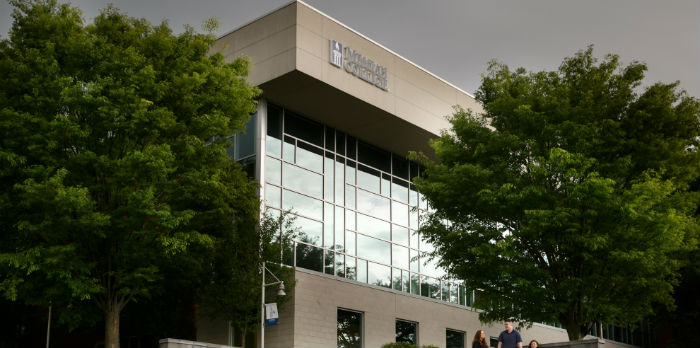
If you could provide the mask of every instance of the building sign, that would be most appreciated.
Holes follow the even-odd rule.
[[[336,40],[330,40],[330,63],[338,68],[342,68],[347,72],[383,90],[388,91],[387,80],[387,68],[378,64],[362,55],[349,47],[345,47]]]

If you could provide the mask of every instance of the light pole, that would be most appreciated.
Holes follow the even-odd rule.
[[[265,287],[279,284],[277,295],[280,296],[286,296],[284,282],[278,279],[271,271],[266,268],[266,262],[262,262],[262,283],[261,290],[262,294],[261,299],[261,325],[260,348],[264,348],[265,314]],[[276,282],[265,284],[265,273],[268,272],[275,278]]]

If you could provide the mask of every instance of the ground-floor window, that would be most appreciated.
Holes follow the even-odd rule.
[[[414,344],[418,344],[418,323],[404,320],[396,319],[396,342],[408,342]]]
[[[464,348],[465,336],[465,332],[456,330],[446,329],[446,348]]]
[[[362,313],[360,312],[343,309],[339,308],[337,312],[337,348],[362,348]]]

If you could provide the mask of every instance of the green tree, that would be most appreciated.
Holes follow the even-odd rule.
[[[90,25],[84,25],[79,10],[52,0],[12,0],[14,22],[8,38],[0,42],[0,231],[0,290],[5,298],[43,305],[90,300],[104,312],[106,347],[119,347],[119,314],[128,303],[147,298],[163,275],[161,264],[187,259],[193,270],[204,269],[206,258],[200,253],[212,249],[221,235],[257,220],[259,208],[255,184],[248,179],[239,166],[227,156],[226,149],[230,144],[228,137],[245,124],[256,105],[254,99],[260,92],[247,84],[248,62],[242,59],[227,64],[221,54],[209,54],[215,36],[196,33],[190,28],[175,36],[165,22],[154,27],[143,19],[131,18],[108,6]]]
[[[414,181],[434,209],[420,230],[435,247],[435,254],[451,275],[463,279],[468,288],[481,290],[474,305],[484,309],[479,318],[488,322],[513,317],[525,322],[559,322],[566,328],[570,340],[577,340],[589,333],[593,323],[630,324],[651,313],[655,302],[672,308],[672,291],[677,282],[681,254],[697,247],[698,225],[693,215],[699,195],[688,188],[699,172],[700,102],[676,90],[678,84],[654,84],[637,94],[646,67],[636,61],[622,68],[617,55],[608,55],[599,62],[590,48],[564,60],[558,71],[526,73],[525,69],[510,70],[506,65],[492,62],[476,95],[486,111],[480,116],[460,109],[450,118],[451,128],[430,144],[436,152],[437,163],[415,154],[426,166],[425,176]]]
[[[277,297],[277,288],[266,288],[266,303],[276,302],[280,310],[290,299],[295,284],[293,268],[282,265],[281,253],[289,254],[292,250],[292,239],[297,232],[293,227],[294,218],[287,213],[276,216],[267,212],[258,226],[245,226],[246,229],[258,230],[258,234],[245,233],[229,233],[226,237],[218,239],[214,261],[210,264],[212,268],[207,274],[211,276],[206,287],[202,289],[201,299],[204,306],[205,315],[230,321],[232,326],[240,330],[242,339],[240,346],[246,347],[246,333],[258,330],[261,319],[261,288],[262,284],[261,271],[263,262],[266,262],[267,269],[284,282],[286,297]],[[268,272],[265,283],[272,282]]]

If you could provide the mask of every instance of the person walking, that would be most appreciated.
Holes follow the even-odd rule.
[[[513,322],[510,318],[504,321],[505,330],[501,332],[498,338],[498,344],[497,348],[522,348],[522,338],[520,333],[513,328]]]
[[[489,348],[488,342],[486,339],[486,335],[484,330],[478,330],[475,334],[475,335],[472,342],[472,348]]]

